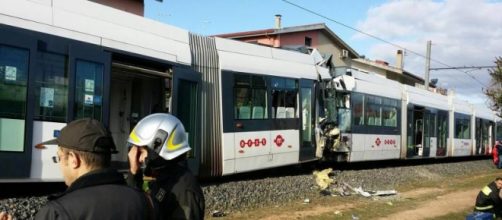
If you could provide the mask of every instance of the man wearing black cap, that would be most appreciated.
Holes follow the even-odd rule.
[[[152,213],[150,200],[145,194],[126,185],[123,175],[110,168],[111,153],[116,153],[114,142],[109,133],[100,122],[92,119],[80,119],[70,123],[61,130],[60,136],[56,139],[44,142],[39,145],[58,145],[57,156],[54,157],[54,161],[59,163],[65,182],[68,187],[66,191],[59,195],[50,197],[48,203],[36,214],[36,219],[150,219]]]

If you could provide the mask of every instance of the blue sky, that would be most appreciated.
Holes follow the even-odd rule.
[[[200,34],[206,35],[274,28],[274,15],[281,14],[283,27],[320,23],[324,23],[343,40],[360,54],[372,60],[383,60],[392,65],[395,63],[395,54],[398,49],[405,49],[404,69],[418,76],[424,77],[425,59],[419,55],[425,55],[427,39],[432,41],[432,56],[431,67],[462,66],[481,66],[494,65],[495,57],[502,56],[502,0],[496,0],[340,0],[287,0],[293,3],[304,7],[344,24],[379,37],[400,46],[399,48],[371,38],[331,21],[312,14],[280,0],[165,0],[161,3],[155,0],[145,0],[145,17],[150,18]],[[462,98],[478,104],[485,103],[486,99],[481,90],[490,84],[490,77],[486,69],[468,70],[432,71],[431,78],[439,78],[439,86],[452,90]]]
[[[273,28],[276,14],[282,14],[282,26],[284,27],[318,23],[326,23],[332,30],[357,51],[363,54],[369,43],[356,40],[353,43],[351,39],[355,32],[351,30],[307,12],[280,0],[222,0],[206,1],[184,0],[165,0],[161,3],[156,0],[145,0],[145,16],[157,20],[179,27],[186,29],[192,32],[207,35],[244,31]],[[356,23],[364,18],[369,8],[386,1],[380,0],[319,0],[299,1],[291,0],[292,3],[298,4],[350,26],[356,26]]]

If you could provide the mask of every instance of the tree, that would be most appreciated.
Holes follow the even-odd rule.
[[[495,61],[496,67],[493,67],[495,68],[489,70],[490,75],[491,77],[491,81],[489,87],[483,92],[489,97],[491,104],[492,110],[496,111],[498,116],[502,118],[502,57],[497,57]]]

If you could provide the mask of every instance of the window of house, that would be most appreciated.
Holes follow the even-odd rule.
[[[267,89],[264,77],[260,76],[247,75],[243,74],[236,74],[234,82],[234,119],[268,119],[267,110]]]
[[[308,37],[305,37],[305,46],[310,46],[308,47],[312,46],[312,38]]]

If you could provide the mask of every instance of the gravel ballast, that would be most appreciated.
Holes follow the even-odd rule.
[[[202,187],[206,201],[206,213],[217,211],[224,213],[237,212],[252,208],[271,206],[276,206],[290,202],[302,202],[307,198],[311,200],[322,196],[312,174],[297,175],[274,177],[269,177],[261,179],[235,181],[210,184]],[[365,190],[388,190],[415,181],[440,181],[453,176],[473,174],[480,171],[495,168],[491,160],[477,160],[473,161],[420,165],[372,169],[350,170],[336,170],[332,171],[335,184],[346,183],[354,187],[361,187]],[[28,197],[26,198],[12,198],[0,200],[0,211],[6,211],[14,215],[18,219],[32,219],[35,214],[47,201],[47,197]]]

